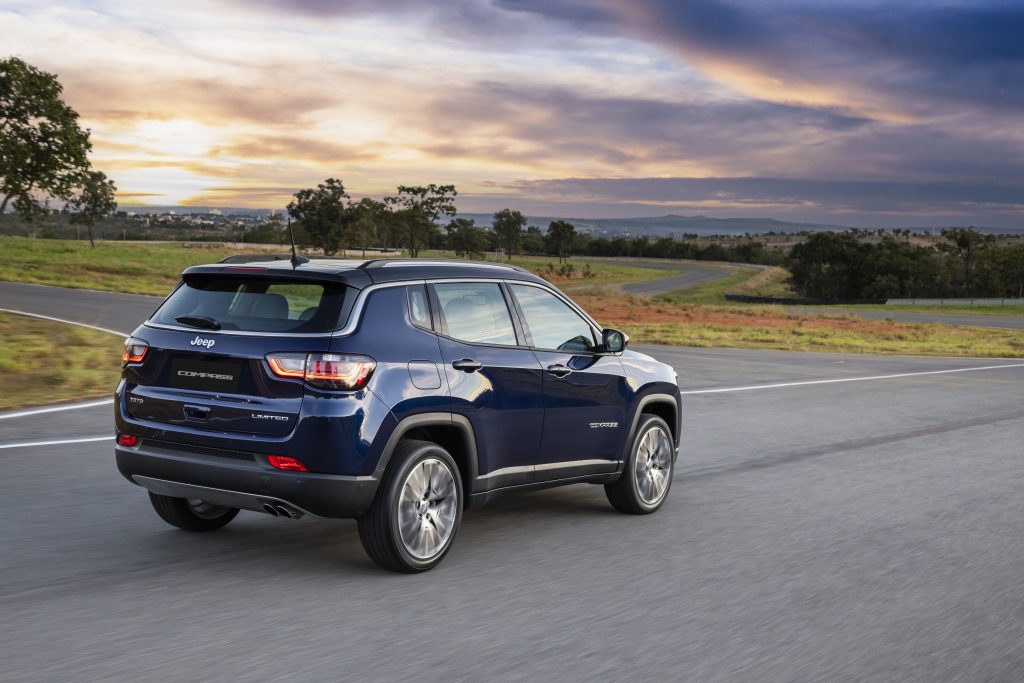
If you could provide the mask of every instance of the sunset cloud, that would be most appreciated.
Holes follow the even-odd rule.
[[[916,2],[882,6],[863,0],[823,4],[800,0],[749,2],[709,0],[475,0],[383,3],[366,0],[190,0],[159,4],[104,0],[52,3],[0,0],[5,50],[60,76],[67,99],[93,133],[95,164],[117,181],[123,203],[282,207],[296,190],[338,176],[355,196],[380,195],[403,183],[455,182],[463,210],[491,211],[508,204],[532,213],[586,216],[698,211],[716,215],[771,215],[860,225],[971,222],[1000,226],[1024,224],[1017,179],[1024,177],[1023,93],[1017,86],[1024,76],[1024,8],[1004,2]]]

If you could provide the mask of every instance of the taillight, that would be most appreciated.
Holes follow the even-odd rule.
[[[265,356],[273,374],[280,377],[302,379],[312,386],[323,389],[353,391],[363,388],[367,383],[376,365],[372,358],[360,355],[275,353]]]
[[[287,456],[267,455],[269,464],[278,469],[294,471],[307,472],[308,470],[302,462],[292,457]]]
[[[148,351],[149,347],[148,343],[143,340],[129,336],[124,343],[124,351],[122,357],[122,362],[127,363],[139,363],[143,361]]]
[[[138,437],[134,435],[126,434],[118,434],[117,439],[117,444],[121,446],[128,447],[135,447],[138,442]]]

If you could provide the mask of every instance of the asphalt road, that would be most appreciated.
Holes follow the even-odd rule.
[[[160,297],[104,292],[79,289],[71,289],[0,281],[0,309],[14,310],[70,320],[116,331],[130,332],[141,322],[149,318],[162,301]]]
[[[195,536],[166,527],[150,509],[144,491],[125,482],[113,467],[111,443],[6,448],[20,442],[110,434],[110,406],[0,419],[0,549],[0,614],[0,680],[442,680],[1015,681],[1024,678],[1024,591],[1019,572],[1024,563],[1024,467],[1024,367],[1012,361],[862,356],[644,347],[678,369],[685,396],[684,444],[669,501],[655,516],[629,517],[613,512],[599,487],[583,485],[508,498],[467,514],[455,547],[437,571],[404,577],[381,572],[363,555],[353,522],[310,519],[290,521],[244,512],[220,533]],[[137,321],[125,311],[110,323],[124,330]]]
[[[1024,316],[1014,315],[985,315],[944,312],[941,307],[936,306],[934,311],[913,311],[889,310],[881,308],[873,309],[849,309],[838,307],[795,307],[788,310],[804,314],[831,315],[852,315],[877,320],[893,319],[900,322],[919,323],[937,323],[962,326],[986,327],[1006,329],[1024,329]]]
[[[616,265],[625,265],[670,271],[674,271],[676,274],[644,281],[627,283],[619,286],[621,290],[631,294],[649,296],[664,294],[697,286],[731,274],[730,270],[721,266],[689,261],[674,261],[646,259],[586,258],[578,258],[591,263],[602,263]]]

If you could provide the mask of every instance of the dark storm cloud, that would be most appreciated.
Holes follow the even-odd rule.
[[[912,116],[934,113],[936,105],[955,104],[999,110],[1018,110],[1024,103],[1024,88],[1018,87],[1024,77],[1024,4],[986,0],[945,3],[905,2],[828,2],[786,1],[726,2],[719,0],[642,0],[620,5],[622,26],[626,31],[693,58],[710,58],[737,65],[782,81],[782,96],[787,85],[809,84],[828,89],[855,88],[855,92],[876,94]]]

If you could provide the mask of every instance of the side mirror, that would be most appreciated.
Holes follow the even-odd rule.
[[[620,353],[624,351],[629,341],[628,335],[618,330],[607,328],[602,331],[602,351],[608,353]]]

